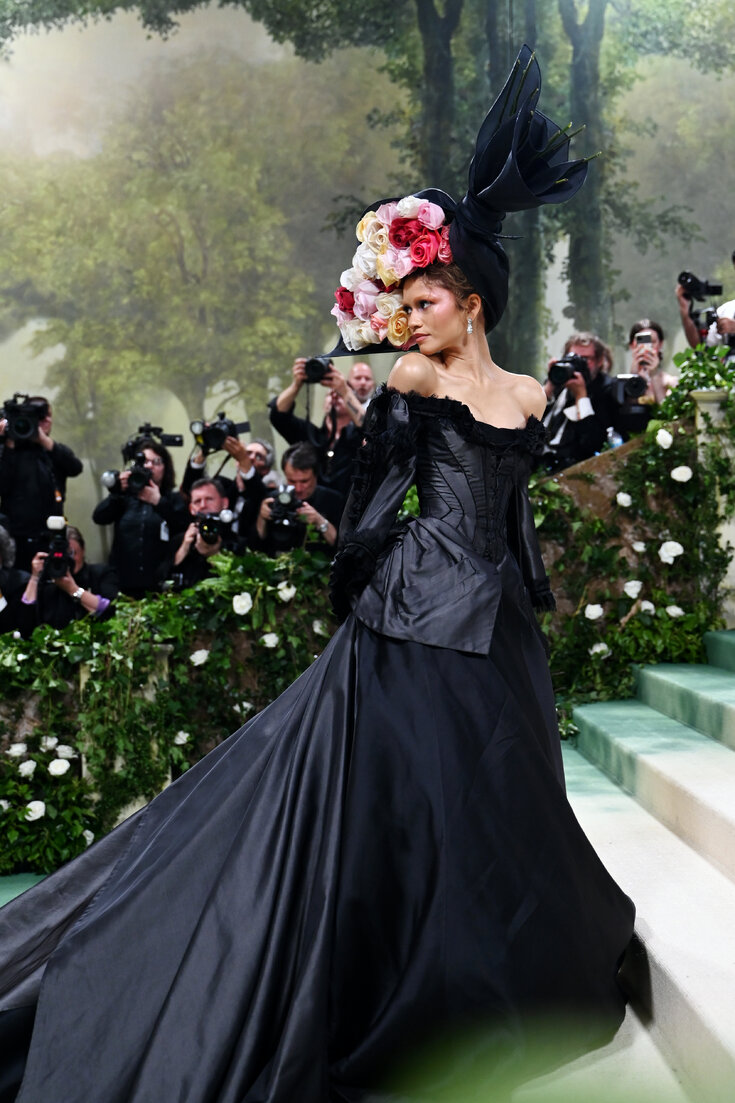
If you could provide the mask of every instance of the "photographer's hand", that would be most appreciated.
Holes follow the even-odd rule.
[[[236,437],[228,436],[224,442],[223,447],[226,452],[236,460],[239,470],[246,474],[250,469],[252,465],[252,460],[247,451],[247,446]]]
[[[339,370],[332,366],[321,381],[321,385],[336,393],[341,397],[352,420],[358,427],[363,424],[365,413],[363,406],[359,399]]]
[[[33,558],[31,564],[31,574],[22,597],[22,601],[26,604],[33,604],[37,601],[39,580],[44,568],[44,564],[48,553],[44,552],[38,552]]]
[[[213,545],[206,543],[197,530],[195,549],[202,557],[207,558],[222,550],[222,540],[220,536]]]
[[[174,561],[174,565],[179,566],[186,557],[198,535],[198,527],[196,522],[191,522],[188,526],[185,532],[181,543],[175,554]]]
[[[6,419],[0,419],[0,438],[4,438],[3,442],[6,448],[13,449],[15,446],[15,442],[6,435],[8,423]]]
[[[306,373],[305,371],[306,357],[299,357],[295,359],[292,368],[292,381],[278,396],[275,403],[277,410],[282,413],[288,413],[292,408],[298,394],[306,380]]]
[[[161,497],[161,492],[159,487],[155,483],[151,482],[142,489],[138,495],[139,500],[147,502],[155,507],[160,503]]]
[[[305,501],[299,508],[297,512],[302,519],[308,523],[314,525],[323,537],[327,544],[332,545],[336,542],[337,533],[335,527],[313,507],[310,503]]]
[[[640,376],[650,384],[651,377],[659,366],[659,357],[657,352],[655,352],[651,345],[638,344],[633,346],[632,357],[632,371]]]
[[[735,334],[735,320],[722,317],[718,317],[716,327],[719,334],[723,336],[729,336]]]
[[[44,450],[49,451],[53,450],[54,442],[50,437],[39,424],[37,436],[38,441]]]
[[[587,386],[584,378],[580,372],[575,372],[565,385],[567,390],[572,394],[576,402],[585,397],[588,397]]]

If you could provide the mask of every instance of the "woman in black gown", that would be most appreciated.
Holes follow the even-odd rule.
[[[615,974],[632,932],[633,906],[607,874],[579,827],[565,798],[555,712],[543,641],[530,604],[550,602],[525,488],[530,456],[541,440],[542,392],[536,381],[502,371],[491,359],[483,329],[502,311],[504,258],[496,237],[480,230],[481,187],[458,205],[435,191],[417,198],[441,208],[448,231],[438,264],[426,259],[403,283],[393,336],[407,326],[421,351],[405,354],[371,407],[333,576],[335,600],[347,617],[319,659],[283,695],[116,831],[0,912],[0,1099],[29,1103],[333,1103],[377,1101],[397,1059],[426,1040],[472,1034],[474,1059],[486,1062],[522,1048],[529,1024],[545,1012],[583,1017],[591,1035],[618,1024],[625,1008]],[[503,95],[515,113],[494,106],[481,132],[470,181],[486,179],[492,157],[513,168],[548,141],[547,120],[534,110],[539,88],[535,62],[523,51]],[[406,489],[417,482],[422,513],[398,531],[392,527]],[[583,177],[583,166],[555,158],[548,179]],[[529,96],[518,74],[531,73]],[[430,224],[438,212],[421,208]]]

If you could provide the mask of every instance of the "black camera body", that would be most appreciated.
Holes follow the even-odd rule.
[[[299,524],[303,524],[298,512],[302,504],[301,500],[297,497],[293,488],[289,486],[283,486],[275,493],[271,506],[271,524],[285,527]]]
[[[562,388],[576,373],[582,374],[588,389],[591,383],[591,378],[587,361],[584,357],[569,353],[564,356],[551,365],[548,374],[549,379],[556,389]]]
[[[200,535],[205,544],[212,546],[229,534],[234,518],[233,512],[228,509],[224,509],[218,513],[211,513],[199,514],[194,518]]]
[[[641,397],[646,391],[648,387],[646,380],[641,376],[634,373],[628,374],[620,374],[613,378],[613,395],[618,405],[623,405],[627,402],[635,401]]]
[[[307,384],[313,384],[320,383],[328,372],[330,367],[331,361],[329,357],[313,357],[306,360],[304,367]]]
[[[102,484],[110,493],[117,494],[125,493],[132,496],[137,496],[151,481],[151,474],[145,466],[145,453],[137,452],[131,457],[133,461],[127,469],[130,473],[126,489],[121,483],[119,470],[112,469],[104,471],[100,480]]]
[[[220,411],[217,416],[217,421],[207,424],[201,419],[191,421],[190,427],[197,443],[205,455],[222,449],[225,441],[228,437],[236,437],[241,433],[250,431],[250,421],[235,423],[226,417],[225,411]]]
[[[139,427],[136,435],[128,439],[121,449],[123,460],[128,463],[137,461],[137,457],[140,453],[144,441],[156,440],[164,447],[183,447],[183,436],[179,434],[165,434],[160,426],[154,426],[147,422]]]
[[[66,526],[63,517],[50,517],[47,522],[47,537],[45,541],[45,548],[47,555],[41,575],[41,581],[51,581],[62,578],[68,573],[73,573],[74,561],[67,536]]]
[[[712,283],[706,280],[701,280],[691,272],[687,271],[682,271],[678,277],[678,281],[684,290],[686,295],[690,300],[703,301],[708,297],[716,297],[722,295],[723,291],[723,285]]]
[[[1,416],[7,421],[6,434],[7,438],[15,442],[33,441],[37,438],[40,421],[46,416],[46,412],[38,402],[31,402],[28,395],[16,392],[12,399],[5,400]]]

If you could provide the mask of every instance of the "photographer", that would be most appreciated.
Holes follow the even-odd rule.
[[[281,482],[278,473],[274,470],[275,456],[275,450],[271,443],[262,438],[253,438],[246,447],[246,451],[252,462],[264,486],[268,489],[277,489]]]
[[[25,590],[29,577],[28,572],[15,568],[15,543],[6,528],[0,523],[0,633],[22,630],[24,609],[21,603],[21,597]]]
[[[348,374],[347,380],[348,384],[366,409],[375,392],[376,386],[371,366],[364,362],[358,362],[353,364]]]
[[[344,501],[349,489],[354,459],[362,440],[361,428],[365,414],[365,406],[330,360],[311,360],[301,357],[295,360],[292,369],[292,381],[270,405],[270,420],[275,430],[290,444],[305,441],[317,450],[318,482],[342,495]],[[304,383],[317,382],[330,391],[326,404],[326,415],[321,426],[314,425],[309,419],[296,417],[293,412],[295,401]],[[319,364],[323,373],[319,378]]]
[[[549,377],[544,386],[549,401],[543,419],[548,435],[548,442],[541,457],[541,464],[551,470],[561,469],[584,460],[599,452],[606,440],[608,426],[617,429],[621,409],[615,398],[613,378],[603,369],[609,350],[602,340],[594,334],[582,332],[573,335],[566,341],[562,358],[549,362]]]
[[[232,532],[244,538],[257,517],[261,503],[269,492],[261,475],[261,467],[268,474],[275,455],[273,447],[260,440],[245,444],[235,435],[228,435],[221,443],[221,447],[236,463],[235,478],[229,477],[217,473],[215,477],[233,512]],[[197,482],[208,478],[206,460],[206,449],[200,445],[188,461],[181,485],[181,492],[188,496]],[[279,485],[275,475],[269,486]],[[212,428],[205,422],[205,429]]]
[[[145,438],[137,442],[138,458],[130,469],[119,472],[111,492],[94,510],[93,519],[96,524],[114,524],[114,538],[109,562],[116,568],[122,592],[137,599],[157,587],[159,570],[169,554],[170,539],[187,527],[188,513],[184,497],[174,489],[175,481],[172,459],[166,447],[155,440]],[[141,489],[134,489],[142,483]]]
[[[694,348],[703,343],[711,347],[722,345],[729,346],[728,358],[735,357],[735,299],[725,302],[720,307],[696,311],[694,307],[694,300],[703,301],[709,296],[722,293],[722,285],[713,285],[706,281],[702,281],[689,272],[682,272],[675,290],[685,336],[690,346]],[[699,318],[703,312],[705,317],[705,325],[701,326]],[[735,251],[732,258],[735,265]]]
[[[0,418],[0,508],[7,518],[8,528],[16,543],[16,566],[25,570],[29,569],[48,516],[63,513],[67,478],[78,476],[82,471],[82,463],[68,447],[53,440],[51,434],[53,417],[51,405],[45,397],[17,395],[5,405],[5,416]]]
[[[168,560],[162,575],[179,588],[187,588],[195,585],[211,574],[209,559],[223,549],[238,554],[245,549],[232,530],[233,513],[229,510],[229,502],[222,482],[217,478],[200,478],[191,487],[189,511],[194,518],[183,533],[174,538],[171,543],[172,558]]]
[[[660,404],[676,382],[675,378],[662,370],[664,333],[660,324],[647,318],[635,322],[629,331],[629,348],[631,352],[631,372],[641,377],[647,384],[646,390],[641,397],[642,402]]]
[[[310,444],[297,444],[288,449],[283,456],[282,467],[288,485],[275,496],[267,498],[262,503],[257,521],[250,533],[250,546],[271,556],[302,546],[311,551],[320,550],[329,553],[336,543],[338,527],[343,507],[343,498],[333,491],[317,484],[317,453]],[[312,525],[318,535],[316,539],[309,539],[307,525]]]
[[[81,532],[72,526],[61,527],[60,538],[65,546],[62,552],[56,557],[45,551],[38,551],[32,560],[31,573],[21,600],[32,620],[23,626],[23,635],[29,634],[28,629],[43,624],[59,629],[89,613],[99,619],[112,615],[112,603],[118,595],[119,589],[114,569],[106,564],[87,564],[85,560],[85,543]],[[53,558],[58,558],[58,563],[49,572],[49,562]]]

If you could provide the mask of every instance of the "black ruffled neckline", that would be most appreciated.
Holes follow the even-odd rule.
[[[487,443],[499,445],[517,445],[533,452],[541,448],[546,439],[546,430],[542,422],[532,413],[529,417],[525,426],[517,428],[498,427],[477,419],[467,405],[461,401],[447,396],[426,396],[414,391],[405,393],[384,385],[381,392],[387,399],[396,396],[404,399],[411,410],[431,416],[449,418],[463,437],[481,443]]]

